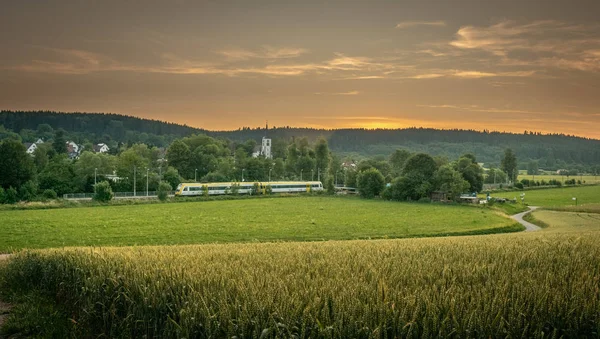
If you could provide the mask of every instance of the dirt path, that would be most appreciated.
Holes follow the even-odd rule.
[[[530,213],[538,208],[539,207],[533,206],[529,206],[529,210],[512,216],[510,217],[523,225],[526,229],[526,231],[538,231],[542,229],[538,226],[524,220],[523,219],[524,216]]]
[[[5,260],[9,258],[10,254],[0,254],[0,261]]]

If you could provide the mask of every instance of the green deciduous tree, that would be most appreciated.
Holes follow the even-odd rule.
[[[414,171],[412,171],[407,174],[393,180],[390,186],[386,190],[384,196],[386,199],[402,201],[411,200],[417,201],[422,198],[429,197],[429,195],[433,190],[433,185],[431,181],[431,178],[427,179],[424,174]]]
[[[408,150],[402,149],[397,149],[390,155],[389,160],[393,176],[399,176],[402,172],[404,165],[406,161],[411,155],[411,154]]]
[[[61,129],[59,129],[55,131],[54,136],[52,142],[52,146],[56,154],[66,154],[67,152],[67,148],[65,135],[65,131]]]
[[[328,172],[330,160],[330,154],[328,144],[325,138],[320,138],[315,145],[314,151],[315,155],[315,163],[316,167],[315,170],[321,173],[322,181],[324,176],[326,176]]]
[[[172,188],[176,188],[181,182],[181,178],[176,168],[169,166],[163,175],[163,180],[170,184]]]
[[[75,179],[75,175],[72,163],[65,155],[58,155],[49,162],[44,171],[39,174],[38,180],[40,189],[44,190],[47,189],[54,189],[59,196],[65,194],[75,192],[77,185]]]
[[[538,162],[536,161],[531,161],[528,163],[527,170],[527,174],[532,175],[537,175],[539,171]]]
[[[471,188],[471,184],[466,180],[464,178],[462,174],[456,170],[450,165],[444,165],[438,169],[434,175],[434,186],[435,190],[446,192],[454,201],[459,197],[461,193],[467,192]]]
[[[485,177],[484,182],[487,184],[506,183],[508,178],[508,177],[505,172],[504,172],[499,169],[495,168],[491,168]]]
[[[380,171],[374,168],[371,168],[361,172],[360,171],[357,177],[357,187],[361,197],[366,198],[372,198],[379,195],[383,191],[385,184],[385,180]]]
[[[19,141],[11,139],[7,139],[0,143],[0,186],[6,189],[10,187],[19,187],[32,178],[34,174],[34,164],[31,156],[26,153],[25,146]]]
[[[506,149],[503,157],[501,161],[501,169],[506,173],[508,177],[512,182],[516,181],[518,173],[517,166],[517,160],[516,156],[510,148]]]
[[[190,147],[182,141],[178,139],[176,140],[168,147],[166,156],[167,156],[169,166],[171,166],[177,170],[181,174],[189,178],[190,174],[189,167],[190,169],[190,160],[191,154]]]
[[[37,171],[38,173],[44,170],[45,166],[48,164],[50,156],[50,152],[48,151],[53,148],[47,143],[43,143],[45,144],[39,144],[33,154],[34,154],[33,160]]]
[[[422,153],[418,153],[411,156],[406,160],[402,173],[403,175],[407,175],[415,173],[421,173],[426,180],[430,180],[434,173],[437,169],[437,165],[434,159],[430,155]]]
[[[477,163],[475,156],[471,154],[465,154],[455,163],[455,168],[469,184],[468,190],[471,192],[480,192],[483,187],[483,170]]]

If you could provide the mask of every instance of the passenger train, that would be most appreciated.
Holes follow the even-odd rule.
[[[295,193],[319,191],[323,191],[323,184],[319,181],[275,181],[273,182],[232,182],[210,183],[183,183],[179,184],[175,192],[175,196],[196,196],[203,195],[206,190],[208,190],[208,195],[219,195],[232,194],[232,185],[238,185],[238,194],[252,194],[254,186],[257,184],[258,194],[266,194],[269,185],[272,193]]]

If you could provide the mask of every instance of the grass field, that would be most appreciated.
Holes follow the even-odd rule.
[[[546,231],[551,232],[576,232],[578,233],[592,231],[600,231],[600,214],[595,213],[563,212],[543,210],[539,211],[532,212],[533,217],[549,225]]]
[[[507,192],[503,192],[493,193],[492,196],[499,197],[503,197],[511,199],[515,198],[520,201],[520,194],[525,192],[525,203],[532,206],[552,207],[567,206],[575,205],[575,201],[571,199],[574,197],[578,198],[577,205],[592,204],[596,204],[600,203],[600,185],[595,185],[593,186],[586,186],[544,189],[534,190]],[[486,195],[480,195],[483,197]]]
[[[600,213],[600,204],[595,204],[591,203],[593,204],[588,204],[573,206],[574,205],[566,206],[557,206],[549,208],[550,209],[557,211],[573,212],[592,213],[596,213],[596,214]]]
[[[518,174],[518,181],[525,179],[533,180],[538,181],[544,180],[547,182],[552,179],[557,180],[561,182],[572,179],[585,181],[585,183],[600,183],[600,176],[585,175],[581,176],[570,176],[568,177],[554,174],[550,175],[536,175]]]
[[[600,232],[581,230],[575,234],[541,232],[442,238],[254,244],[220,244],[185,246],[50,250],[18,255],[4,272],[4,290],[26,302],[7,323],[7,329],[27,333],[26,319],[58,321],[76,337],[293,337],[362,338],[429,337],[596,337],[600,331],[600,264]],[[44,314],[28,295],[46,295],[51,303]],[[55,330],[62,327],[55,325],[41,331]]]
[[[447,206],[431,204],[414,204],[366,200],[355,198],[318,197],[299,197],[280,199],[255,199],[182,203],[37,210],[0,211],[0,253],[23,248],[41,248],[71,246],[109,246],[190,244],[224,242],[281,241],[298,241],[412,237],[456,234],[477,234],[521,230],[511,220],[489,210],[463,206]]]

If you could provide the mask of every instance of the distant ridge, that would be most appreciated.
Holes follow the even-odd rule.
[[[0,124],[6,128],[15,131],[23,129],[36,129],[39,124],[50,124],[54,129],[61,128],[69,132],[91,132],[109,127],[111,121],[121,121],[125,129],[134,129],[140,132],[150,133],[160,135],[178,135],[185,136],[196,133],[203,133],[213,135],[228,135],[242,133],[264,133],[264,127],[241,127],[229,130],[209,130],[171,122],[153,119],[143,118],[128,115],[112,113],[62,112],[50,111],[22,111],[0,110]],[[425,131],[443,133],[447,132],[451,134],[460,133],[473,133],[489,135],[512,135],[519,136],[523,134],[513,132],[465,129],[441,129],[422,127],[413,127],[392,129],[384,128],[356,128],[318,129],[306,127],[299,127],[282,126],[269,129],[277,134],[278,130],[290,130],[326,136],[339,132],[348,132],[355,131],[363,135],[381,134],[387,136],[382,139],[388,139],[390,134],[405,132]],[[588,140],[599,140],[590,138],[559,133],[538,133],[531,131],[536,136],[555,136]]]

